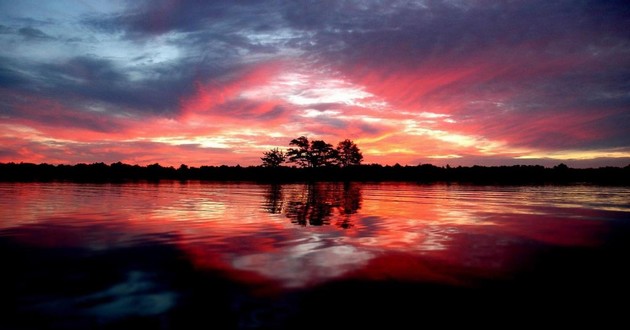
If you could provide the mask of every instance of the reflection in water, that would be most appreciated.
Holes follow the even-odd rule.
[[[281,185],[270,185],[267,192],[264,208],[267,212],[274,214],[283,214],[291,220],[294,224],[315,226],[328,225],[332,222],[336,227],[347,229],[353,226],[350,216],[354,214],[361,208],[362,200],[361,185],[354,183],[310,183],[299,186],[293,186],[284,190]]]
[[[550,292],[577,307],[590,305],[579,297],[585,292],[618,292],[630,276],[619,260],[627,260],[630,211],[630,189],[623,187],[565,186],[496,186],[420,185],[405,183],[361,184],[326,183],[274,185],[163,182],[159,184],[140,183],[113,185],[54,183],[12,184],[0,183],[0,254],[5,281],[0,283],[0,292],[9,297],[8,320],[0,318],[0,328],[89,328],[93,323],[116,329],[120,319],[132,320],[141,329],[144,321],[169,320],[152,328],[174,328],[183,319],[207,321],[209,310],[227,324],[218,328],[300,328],[299,324],[282,323],[288,318],[304,314],[304,319],[330,321],[326,314],[311,315],[309,307],[331,306],[350,309],[361,317],[377,316],[389,308],[390,316],[401,314],[395,308],[408,306],[397,300],[413,291],[423,308],[409,310],[411,316],[433,306],[437,298],[445,307],[462,300],[460,312],[470,307],[461,296],[445,299],[456,288],[481,288],[484,298],[488,290],[505,290],[504,300],[531,292],[532,297],[543,296]]]
[[[284,204],[282,190],[282,185],[278,184],[271,184],[268,188],[265,197],[266,199],[263,205],[263,209],[268,212],[272,214],[281,214]]]

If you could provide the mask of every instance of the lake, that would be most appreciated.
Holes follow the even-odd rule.
[[[2,297],[1,329],[235,328],[303,328],[384,326],[389,328],[464,325],[503,326],[548,324],[606,326],[623,319],[627,306],[630,272],[626,271],[630,248],[630,187],[578,185],[558,186],[494,186],[398,183],[356,183],[272,184],[184,182],[156,183],[94,184],[56,183],[0,183],[0,257],[3,262],[0,290]]]

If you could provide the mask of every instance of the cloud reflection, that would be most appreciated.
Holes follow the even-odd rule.
[[[289,287],[301,287],[318,283],[338,277],[350,271],[359,269],[366,264],[368,260],[372,258],[372,253],[349,244],[337,244],[331,245],[324,236],[313,234],[308,238],[295,242],[291,245],[269,252],[244,255],[235,258],[232,263],[236,269],[254,271],[262,275],[282,281],[283,285]]]

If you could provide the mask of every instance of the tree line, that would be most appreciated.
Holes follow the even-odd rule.
[[[88,182],[111,182],[175,180],[234,181],[264,182],[269,183],[332,181],[345,182],[369,182],[392,181],[428,183],[434,182],[488,184],[554,184],[591,183],[630,186],[630,165],[623,167],[607,167],[582,169],[570,168],[562,164],[551,168],[538,165],[533,165],[452,167],[448,166],[440,167],[429,164],[407,166],[395,165],[365,164],[349,166],[291,167],[287,166],[267,167],[261,165],[255,166],[204,166],[196,167],[183,164],[177,167],[154,164],[145,166],[125,164],[118,162],[109,165],[104,163],[65,165],[22,163],[0,163],[0,181],[8,182],[57,181]]]
[[[289,145],[293,147],[288,149],[286,153],[276,148],[266,151],[261,159],[264,167],[277,167],[286,162],[293,163],[304,168],[312,168],[336,166],[343,167],[354,165],[360,165],[363,159],[363,155],[358,147],[353,141],[346,139],[338,143],[336,147],[322,140],[316,140],[310,141],[304,135],[290,141]]]

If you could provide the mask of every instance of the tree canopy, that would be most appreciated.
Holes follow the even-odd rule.
[[[316,140],[310,141],[304,135],[290,141],[289,145],[292,147],[287,150],[286,155],[288,162],[297,164],[301,167],[308,167],[312,168],[321,167],[359,165],[364,157],[357,145],[349,139],[339,142],[336,148],[323,140]],[[280,159],[274,155],[281,153],[277,148],[263,154],[266,156],[262,158],[264,166],[279,166],[284,160],[277,162],[272,162],[271,158]]]
[[[262,153],[265,155],[260,159],[263,161],[263,166],[268,167],[277,167],[281,165],[286,159],[286,155],[282,151],[277,148],[274,148],[267,152]]]
[[[302,167],[311,167],[310,158],[310,143],[308,139],[304,135],[290,141],[289,145],[296,147],[294,148],[289,148],[287,152],[288,160],[290,162],[296,163]]]
[[[352,141],[347,139],[338,143],[336,148],[337,158],[339,165],[344,167],[352,165],[358,165],[363,161],[363,156],[358,146]]]

